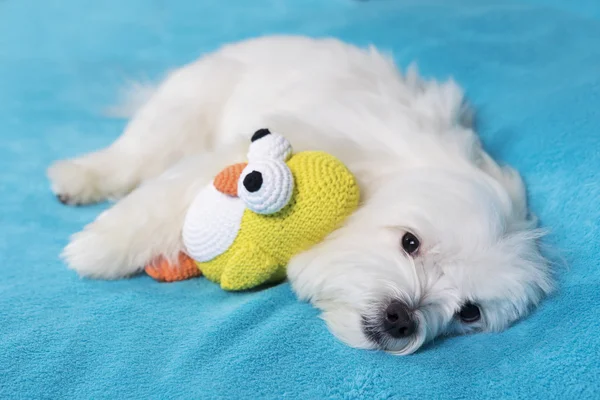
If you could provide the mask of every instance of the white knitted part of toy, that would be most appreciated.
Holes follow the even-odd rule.
[[[190,257],[199,262],[207,262],[224,253],[233,243],[239,232],[242,218],[246,206],[240,198],[229,196],[220,192],[212,184],[198,192],[186,215],[183,227],[183,241],[186,251]]]
[[[290,157],[292,153],[292,147],[289,141],[284,137],[276,133],[272,133],[254,142],[251,143],[247,156],[249,161],[250,162],[268,159],[272,160],[287,161]]]
[[[269,160],[263,161],[250,162],[243,171],[238,182],[238,195],[249,209],[256,213],[265,215],[274,213],[279,211],[287,205],[291,198],[294,186],[293,176],[287,165],[282,161]],[[243,184],[245,176],[254,171],[261,172],[262,178],[262,184],[259,190],[250,193]]]

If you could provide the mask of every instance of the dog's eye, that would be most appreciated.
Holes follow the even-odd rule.
[[[458,315],[462,322],[467,323],[472,323],[478,321],[481,317],[481,313],[479,307],[475,304],[471,302],[467,302],[469,303],[464,304],[460,310]]]
[[[403,249],[406,253],[410,255],[415,254],[418,250],[420,246],[420,242],[418,238],[413,234],[409,232],[407,232],[403,235],[401,244]]]

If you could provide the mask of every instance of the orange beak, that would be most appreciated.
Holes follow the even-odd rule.
[[[213,183],[216,189],[220,192],[233,197],[237,197],[238,193],[237,194],[238,182],[241,174],[243,170],[247,165],[247,163],[239,163],[227,167],[220,172],[214,179]]]

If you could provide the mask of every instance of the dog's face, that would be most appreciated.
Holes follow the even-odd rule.
[[[323,311],[323,317],[333,333],[351,346],[362,348],[376,348],[399,354],[410,354],[437,335],[502,330],[527,313],[552,287],[548,264],[538,250],[539,231],[533,230],[533,222],[526,220],[524,209],[525,199],[515,199],[503,184],[475,168],[463,171],[431,170],[416,170],[396,175],[368,189],[363,205],[344,227],[335,232],[323,243],[293,259],[288,268],[288,275],[294,289],[301,298],[310,301]]]

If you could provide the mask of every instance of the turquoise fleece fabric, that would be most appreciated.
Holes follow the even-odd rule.
[[[419,399],[465,398],[490,399],[577,399],[600,398],[600,246],[600,3],[596,0],[369,0],[173,0],[0,0],[0,260],[0,399],[248,398]],[[528,183],[532,209],[553,232],[548,243],[565,263],[557,268],[559,290],[531,316],[502,333],[440,339],[408,358],[348,348],[330,335],[315,309],[296,300],[287,283],[256,293],[228,294],[204,279],[161,285],[145,276],[113,282],[81,280],[57,258],[69,235],[94,219],[107,205],[73,208],[60,205],[51,194],[44,170],[53,160],[70,157],[107,145],[119,135],[126,121],[108,118],[101,111],[116,100],[120,89],[130,79],[159,79],[166,70],[190,61],[226,42],[271,33],[290,33],[336,37],[361,45],[373,44],[392,52],[401,68],[416,60],[425,76],[443,79],[452,75],[465,89],[478,111],[478,129],[492,155],[519,168]]]

